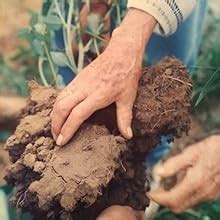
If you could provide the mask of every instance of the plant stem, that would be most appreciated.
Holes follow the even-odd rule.
[[[84,52],[87,52],[89,49],[93,41],[92,37],[87,43],[84,48],[84,50],[83,48]]]
[[[57,0],[54,0],[55,6],[59,17],[60,17],[62,24],[63,22],[64,27],[68,26],[67,25],[65,20],[64,17],[63,17],[61,12],[60,9],[59,5]]]
[[[68,42],[67,47],[67,51],[66,51],[70,62],[73,67],[77,70],[73,54],[72,47],[72,37],[71,33],[72,17],[74,5],[74,1],[72,0],[69,1],[69,6],[67,20],[67,28],[66,26],[67,32],[67,44]]]
[[[51,57],[49,53],[49,51],[47,46],[44,42],[43,45],[47,58],[49,62],[49,63],[52,73],[55,83],[56,87],[57,85],[57,74],[54,67]]]
[[[188,214],[195,217],[200,218],[201,216],[201,214],[200,213],[195,211],[196,210],[189,209],[187,210],[185,210],[184,213]]]
[[[49,85],[45,77],[43,70],[43,63],[45,59],[43,57],[39,57],[38,61],[38,65],[39,73],[41,79],[44,86],[48,86]]]
[[[96,51],[97,56],[101,55],[100,54],[100,52],[98,46],[97,39],[94,38],[93,40],[95,49]]]
[[[98,39],[99,40],[104,42],[104,39],[96,34],[91,32],[87,30],[83,33],[86,33],[93,37],[94,38]]]
[[[121,21],[121,17],[120,8],[117,2],[115,6],[116,7],[117,17],[117,25],[120,25]]]
[[[69,6],[67,18],[67,23],[65,20],[62,14],[57,0],[54,0],[54,1],[58,15],[60,18],[63,25],[63,34],[65,49],[68,59],[72,67],[71,69],[75,71],[73,72],[77,72],[77,70],[73,54],[72,47],[72,38],[71,31],[72,19],[72,15],[74,7],[74,1],[72,0],[69,1]]]
[[[80,41],[78,47],[79,45],[79,50],[78,65],[78,69],[77,67],[79,73],[82,69],[84,64],[84,59],[85,53],[83,44],[81,40]]]

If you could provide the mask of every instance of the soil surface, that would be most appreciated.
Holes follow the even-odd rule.
[[[22,110],[26,105],[26,99],[21,97],[13,96],[8,96],[10,95],[4,96],[0,95],[0,130],[4,130],[6,129],[13,130],[13,132],[18,123],[18,120],[20,116]]]
[[[128,141],[121,137],[117,129],[115,118],[115,106],[113,105],[96,113],[82,125],[78,132],[66,146],[61,148],[55,145],[50,129],[50,114],[58,92],[50,87],[43,87],[33,82],[30,85],[30,96],[29,100],[14,134],[8,140],[5,146],[13,163],[8,169],[6,177],[7,182],[16,186],[16,191],[12,199],[13,204],[25,210],[31,211],[36,219],[78,219],[94,220],[101,211],[111,205],[127,205],[139,210],[144,210],[149,202],[146,193],[149,189],[149,177],[145,172],[144,160],[149,151],[159,142],[161,134],[172,134],[178,138],[190,129],[190,98],[192,85],[187,69],[181,62],[174,58],[165,58],[155,65],[142,71],[143,75],[140,81],[137,96],[133,110],[133,124],[134,138]]]

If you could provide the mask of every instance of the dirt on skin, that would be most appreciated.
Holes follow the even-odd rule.
[[[16,192],[12,199],[12,203],[25,210],[31,211],[35,219],[80,219],[94,220],[101,211],[111,205],[127,205],[139,210],[144,210],[149,202],[146,193],[149,189],[149,177],[146,173],[144,162],[146,156],[149,152],[160,140],[161,134],[172,134],[177,137],[188,131],[190,126],[190,97],[192,85],[186,68],[178,59],[166,57],[154,66],[143,70],[143,75],[140,81],[137,96],[133,110],[133,126],[134,135],[133,139],[128,141],[121,137],[117,129],[115,118],[115,106],[113,105],[96,113],[84,123],[74,137],[66,146],[61,148],[56,146],[50,131],[50,114],[58,92],[50,87],[42,87],[33,82],[30,85],[30,97],[19,124],[14,134],[8,140],[5,147],[8,151],[13,164],[8,168],[6,178],[7,182],[16,186]]]

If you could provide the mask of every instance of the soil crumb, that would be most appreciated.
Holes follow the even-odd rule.
[[[50,115],[58,92],[51,87],[43,87],[34,82],[30,82],[30,96],[15,132],[8,140],[5,146],[13,163],[8,169],[5,178],[9,184],[16,186],[16,191],[11,200],[14,205],[32,213],[35,219],[61,219],[94,220],[101,211],[111,205],[127,205],[139,210],[144,210],[149,202],[146,193],[149,189],[149,178],[144,165],[145,158],[149,152],[160,140],[161,134],[172,134],[177,138],[188,132],[190,125],[190,99],[192,84],[186,67],[178,59],[166,57],[156,65],[143,70],[143,75],[140,81],[137,96],[133,110],[133,121],[132,125],[134,133],[133,139],[127,141],[118,133],[115,117],[115,106],[113,105],[97,112],[86,121],[68,144],[61,148],[55,145],[50,129],[51,124]]]

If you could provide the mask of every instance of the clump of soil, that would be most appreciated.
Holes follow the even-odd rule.
[[[149,177],[146,173],[144,163],[145,158],[148,153],[160,140],[161,134],[172,134],[178,137],[189,130],[190,122],[189,112],[190,105],[191,82],[186,68],[181,62],[174,58],[165,58],[156,65],[144,70],[139,85],[137,96],[133,110],[134,116],[133,122],[134,138],[128,141],[121,137],[117,129],[115,118],[115,106],[113,105],[96,113],[82,125],[78,132],[66,146],[61,148],[56,146],[50,131],[50,114],[58,92],[50,87],[42,87],[33,82],[30,85],[30,97],[19,124],[14,134],[8,140],[5,147],[8,151],[13,164],[9,167],[6,177],[7,182],[15,185],[17,190],[12,200],[14,204],[23,209],[31,211],[36,219],[68,219],[70,216],[78,220],[82,219],[93,220],[105,208],[111,205],[128,205],[138,210],[144,210],[149,202],[145,192],[149,189]]]

